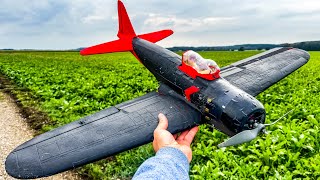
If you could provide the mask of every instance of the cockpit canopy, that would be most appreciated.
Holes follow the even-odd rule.
[[[183,63],[193,68],[200,74],[213,74],[218,71],[220,71],[220,69],[216,62],[210,59],[204,59],[202,56],[195,52],[191,50],[190,50],[183,53],[182,58]]]

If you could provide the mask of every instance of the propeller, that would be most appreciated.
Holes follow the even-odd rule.
[[[260,124],[256,123],[255,126],[255,128],[250,130],[245,130],[235,135],[228,139],[224,142],[219,144],[218,147],[220,148],[225,147],[232,146],[248,142],[254,139],[258,136],[261,131],[265,133],[265,129],[268,125],[269,126],[273,125],[293,111],[295,109],[292,109],[286,113],[277,120],[272,123],[268,124]]]

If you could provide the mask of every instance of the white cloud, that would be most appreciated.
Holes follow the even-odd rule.
[[[275,9],[279,11],[285,10],[298,13],[305,13],[315,11],[320,11],[320,1],[316,0],[301,1],[283,0],[279,2],[274,0],[275,1],[273,1],[275,5],[274,8]]]
[[[145,0],[137,0],[133,1],[123,0],[135,29],[137,33],[145,33],[162,29],[173,29],[175,34],[159,44],[167,46],[182,45],[192,45],[196,46],[207,45],[219,45],[245,43],[278,43],[320,39],[320,1],[316,0],[303,1],[299,0],[270,0],[266,1],[256,0],[237,1],[231,0],[220,1],[216,0],[208,1],[199,1],[187,0],[183,2],[176,0],[172,1],[158,0],[151,1]],[[117,1],[113,0],[71,0],[2,0],[0,11],[0,48],[23,48],[64,49],[81,47],[95,44],[115,39],[118,28],[117,21]]]
[[[89,15],[87,16],[82,19],[83,23],[88,24],[90,24],[100,22],[107,19],[108,18],[104,16],[94,15]]]
[[[169,16],[163,16],[154,14],[150,14],[148,18],[144,21],[144,25],[149,28],[151,27],[158,28],[171,28],[177,31],[181,32],[185,32],[198,31],[202,29],[209,28],[213,26],[220,26],[222,25],[231,23],[237,20],[237,18],[235,17],[213,17],[195,18],[191,18],[187,19],[179,18],[173,15]]]

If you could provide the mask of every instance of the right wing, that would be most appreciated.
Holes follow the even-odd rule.
[[[168,130],[174,134],[199,124],[201,120],[201,114],[193,107],[181,98],[176,98],[173,91],[170,92],[165,95],[152,92],[138,98],[104,110],[38,136],[16,148],[6,159],[5,166],[8,173],[12,176],[18,178],[37,178],[51,175],[77,167],[121,152],[147,143],[153,141],[153,132],[158,124],[158,113],[163,113],[167,116],[169,123]]]
[[[299,49],[291,48],[275,48],[270,50],[245,59],[232,64],[221,69],[221,76],[234,85],[238,87],[253,96],[255,96],[262,92],[272,85],[279,81],[293,72],[309,61],[310,55],[305,51]]]

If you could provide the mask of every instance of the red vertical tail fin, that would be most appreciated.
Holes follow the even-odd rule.
[[[141,35],[136,35],[128,15],[125,7],[121,0],[118,0],[118,12],[119,30],[117,35],[120,39],[113,41],[109,42],[86,48],[80,51],[80,55],[104,54],[102,53],[120,52],[128,51],[132,52],[135,56],[132,45],[132,39],[136,37],[155,43],[173,34],[173,30],[164,30],[145,34]]]
[[[119,29],[118,34],[117,36],[121,39],[123,37],[135,37],[136,35],[131,22],[128,15],[125,7],[123,3],[119,0],[118,3],[118,15]]]

